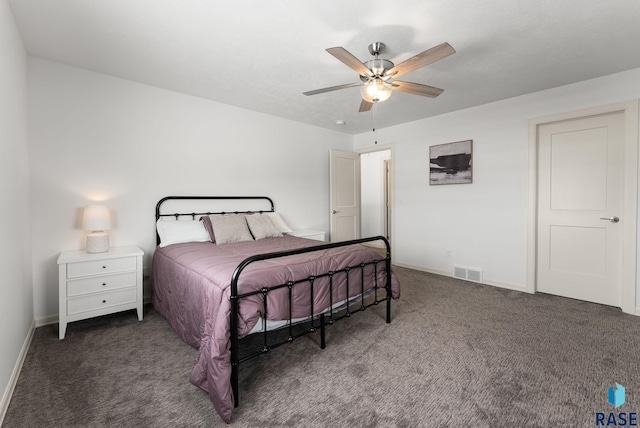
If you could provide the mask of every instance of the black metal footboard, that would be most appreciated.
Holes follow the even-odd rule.
[[[231,379],[235,408],[239,403],[239,364],[307,334],[320,330],[320,348],[325,349],[325,327],[340,319],[348,317],[355,311],[362,311],[371,306],[386,301],[386,324],[391,322],[391,254],[390,245],[387,239],[381,236],[373,237],[326,244],[286,251],[254,255],[241,262],[234,271],[231,281],[231,296],[230,337],[232,374]],[[386,256],[369,262],[347,267],[336,271],[322,272],[306,278],[266,287],[246,293],[238,294],[238,282],[241,274],[248,265],[255,262],[357,244],[367,243],[375,241],[383,241],[386,247]],[[241,299],[262,294],[263,308],[263,328],[261,333],[254,333],[262,335],[262,343],[252,352],[241,358],[239,352],[238,321],[239,307]],[[269,341],[266,323],[268,309],[267,304],[268,293],[283,288],[288,289],[289,307],[289,317],[287,324],[283,329],[288,329],[288,335],[285,340]],[[310,327],[294,334],[292,311],[292,297],[293,287],[302,283],[306,283],[310,285],[311,307],[309,318],[304,321],[310,322]],[[316,314],[314,307],[314,282],[320,278],[328,277],[329,285],[329,307]],[[333,279],[338,275],[345,275],[346,281],[346,307],[339,310],[334,307],[333,294]],[[364,274],[366,266],[373,266],[374,272],[374,283],[370,289],[374,300],[365,303],[365,293]],[[359,295],[352,299],[349,298],[349,275],[351,271],[360,269]],[[383,263],[385,268],[385,285],[378,284],[378,266]],[[380,300],[377,292],[382,288],[386,291]]]

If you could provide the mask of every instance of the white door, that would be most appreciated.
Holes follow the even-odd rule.
[[[355,153],[331,150],[330,155],[330,222],[331,231],[330,241],[335,242],[360,238],[360,168],[359,155]]]
[[[540,125],[538,133],[538,214],[537,259],[537,291],[608,305],[620,306],[622,297],[622,222],[636,220],[622,218],[624,192],[624,113],[613,113]]]

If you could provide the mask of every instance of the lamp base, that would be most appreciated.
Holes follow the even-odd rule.
[[[98,253],[107,252],[109,249],[109,235],[104,232],[94,232],[86,236],[86,249],[87,253]]]

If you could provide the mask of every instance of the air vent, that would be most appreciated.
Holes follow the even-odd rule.
[[[482,269],[474,268],[459,266],[453,265],[453,277],[461,279],[475,282],[482,283],[482,279],[483,273]]]

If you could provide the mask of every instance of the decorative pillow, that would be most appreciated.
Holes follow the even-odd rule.
[[[171,244],[187,242],[203,242],[210,241],[210,237],[204,226],[200,221],[194,220],[177,220],[159,219],[157,222],[157,230],[161,242],[159,246],[164,247]]]
[[[244,215],[212,215],[210,218],[217,245],[218,244],[222,244],[245,241],[252,241],[253,238],[250,232]]]
[[[277,229],[272,220],[269,216],[260,214],[246,216],[246,221],[248,224],[250,231],[253,236],[255,240],[271,237],[281,237],[282,233]]]
[[[215,243],[215,237],[212,226],[210,217],[208,215],[206,216],[202,216],[200,217],[200,221],[202,222],[210,237],[211,242]]]
[[[286,233],[294,231],[288,227],[285,223],[281,217],[279,213],[273,212],[268,212],[264,214],[268,216],[269,216],[275,226],[281,233]]]

